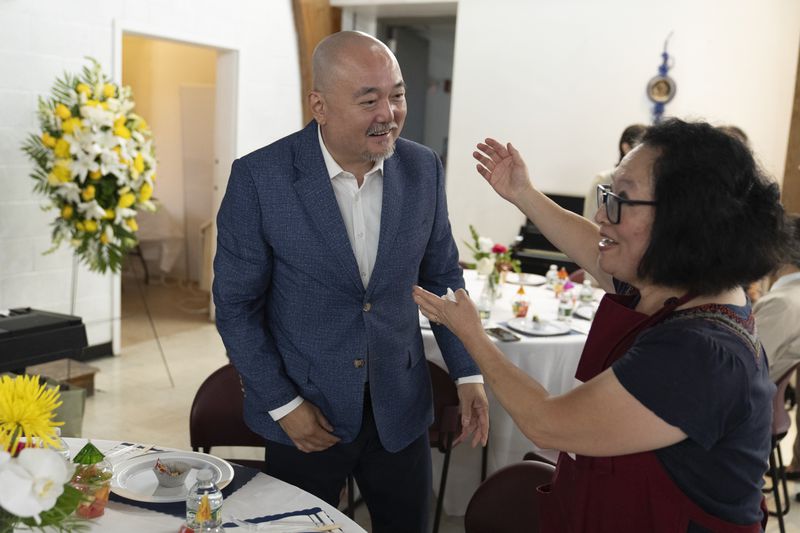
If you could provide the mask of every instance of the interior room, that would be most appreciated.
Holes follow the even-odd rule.
[[[658,450],[689,443],[715,453],[676,420],[640,398],[619,374],[615,390],[644,412],[640,435],[657,427],[673,438],[613,448],[553,446],[504,389],[510,375],[518,375],[527,401],[562,398],[583,389],[586,347],[614,290],[650,294],[619,274],[651,283],[644,271],[618,267],[631,234],[625,232],[641,213],[658,212],[666,200],[624,189],[640,160],[673,157],[648,134],[673,120],[709,123],[707,134],[729,142],[759,185],[773,191],[772,207],[800,216],[800,4],[796,0],[677,0],[668,4],[607,0],[605,3],[496,0],[6,0],[0,3],[5,38],[0,42],[0,451],[33,441],[58,447],[12,418],[15,375],[40,376],[62,401],[53,418],[73,460],[89,441],[108,457],[103,505],[72,502],[92,531],[176,531],[212,504],[210,519],[230,530],[379,532],[364,501],[374,498],[365,469],[343,474],[334,504],[270,470],[264,438],[297,452],[302,433],[284,417],[311,412],[303,431],[322,431],[348,443],[371,423],[385,454],[388,438],[418,424],[416,436],[431,450],[425,532],[502,531],[523,519],[540,524],[536,488],[552,482],[555,463],[645,453],[660,458],[676,487],[691,496],[726,484],[727,473],[710,482],[701,467],[687,490]],[[763,258],[756,282],[743,274],[702,304],[741,309],[737,338],[751,339],[762,386],[758,452],[742,451],[743,463],[758,456],[746,499],[762,495],[770,513],[765,532],[800,532],[800,466],[794,367],[800,361],[800,292],[779,313],[780,327],[763,320],[779,291],[800,283],[788,223],[769,249],[730,245],[706,272],[709,279],[749,254]],[[360,58],[333,46],[331,63],[313,64],[314,50],[328,36],[355,30],[377,40],[369,52],[397,62],[402,112],[396,95],[387,104],[403,128],[394,150],[358,158],[359,174],[339,156],[347,147],[327,135],[335,94],[357,77],[340,74]],[[474,304],[481,340],[464,346],[447,329],[455,307],[437,307],[414,292],[414,285],[438,288],[442,306],[450,305],[447,289],[465,287]],[[538,201],[517,207],[495,192],[489,179],[523,160]],[[479,412],[488,415],[487,446],[452,445],[464,424],[459,404],[464,394],[476,402],[473,421],[481,429]],[[336,184],[351,179],[356,201],[379,182],[376,219],[347,215]],[[721,186],[693,204],[708,212],[696,232],[728,232],[737,221],[712,219]],[[0,531],[13,531],[32,516],[0,489]],[[177,460],[187,481],[168,489],[146,460]],[[190,502],[207,467],[224,497],[224,505]],[[391,160],[421,154],[413,189]],[[278,150],[311,138],[314,153],[272,162]],[[390,380],[378,371],[390,346],[402,357]],[[293,173],[315,165],[315,180],[328,171],[315,190]],[[378,383],[401,386],[407,374],[419,378],[407,389],[377,391]],[[564,252],[592,231],[591,251]],[[662,177],[660,164],[648,162],[647,185]],[[735,478],[746,468],[729,459],[719,461]],[[502,364],[471,352],[476,345],[502,358]],[[752,185],[730,195],[746,206]],[[324,85],[322,74],[335,71],[341,85]],[[556,213],[563,224],[547,224],[540,212]],[[393,508],[392,515],[425,515]]]

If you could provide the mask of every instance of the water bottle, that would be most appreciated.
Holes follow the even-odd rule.
[[[223,494],[213,481],[213,472],[209,469],[204,469],[197,472],[196,482],[189,491],[186,501],[186,525],[196,532],[224,531],[221,527],[222,521]]]
[[[565,321],[569,322],[573,311],[573,303],[572,299],[570,295],[567,291],[560,293],[557,319],[561,321]]]
[[[558,268],[556,264],[551,264],[545,276],[546,280],[546,286],[552,290],[558,279]]]
[[[591,303],[594,298],[594,289],[593,291],[591,280],[585,279],[579,293],[579,300],[583,303]]]

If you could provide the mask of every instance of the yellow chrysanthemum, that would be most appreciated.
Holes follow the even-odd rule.
[[[43,384],[39,384],[39,376],[33,376],[23,375],[12,378],[4,375],[0,377],[0,446],[7,451],[15,451],[20,438],[24,436],[27,442],[32,442],[37,438],[44,446],[56,446],[54,427],[62,424],[54,421],[56,407],[61,406],[60,395],[57,387],[49,389]]]
[[[83,94],[90,98],[92,90],[91,89],[88,85],[83,83],[79,83],[76,87],[76,91],[81,94]]]
[[[57,140],[56,138],[51,135],[47,132],[44,132],[41,137],[42,143],[45,146],[51,149],[55,147]]]
[[[118,126],[114,128],[114,135],[115,135],[124,139],[130,139],[131,137],[131,133],[129,129],[127,127],[123,126]]]
[[[123,208],[127,208],[134,204],[136,199],[135,195],[130,192],[121,195],[118,202],[118,207]]]
[[[66,220],[68,220],[72,218],[74,211],[73,207],[69,205],[65,205],[62,209],[61,212],[61,216]]]
[[[111,208],[105,210],[105,214],[104,219],[111,220],[115,218],[115,210]]]
[[[97,222],[94,220],[89,219],[89,220],[84,221],[83,226],[84,226],[84,230],[88,233],[93,233],[97,231],[98,227]]]
[[[83,200],[87,202],[95,198],[96,190],[93,185],[87,185],[80,194]]]
[[[68,164],[64,164],[63,162],[58,162],[52,171],[52,175],[53,174],[59,183],[65,183],[71,180],[71,172]]]
[[[87,100],[86,105],[92,107],[96,107],[100,105],[100,103],[99,101],[94,99],[89,99],[91,100]]]
[[[62,128],[64,132],[69,134],[73,134],[76,129],[80,130],[82,124],[80,119],[76,117],[73,117],[66,120],[62,123]]]
[[[81,221],[77,221],[75,224],[75,226],[77,230],[82,232],[85,231],[85,227],[83,222]]]
[[[139,198],[140,202],[145,202],[149,200],[152,196],[153,190],[152,186],[146,182],[142,184],[139,193]]]
[[[141,153],[137,153],[134,159],[133,166],[134,170],[138,173],[142,173],[144,170],[144,161],[143,157]]]
[[[130,218],[125,221],[126,224],[132,232],[134,232],[138,231],[138,225],[135,219],[134,218]]]
[[[72,115],[70,109],[65,105],[61,103],[56,105],[54,112],[57,116],[63,120],[69,119]]]
[[[94,170],[89,172],[89,177],[94,180],[99,180],[102,176],[102,174],[100,170]]]
[[[103,88],[103,94],[105,98],[111,98],[115,96],[116,92],[116,86],[112,84],[105,84]]]
[[[58,139],[54,148],[54,152],[57,158],[70,158],[70,143],[63,138]]]

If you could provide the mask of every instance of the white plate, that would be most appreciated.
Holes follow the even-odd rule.
[[[211,469],[214,475],[213,479],[217,486],[221,489],[228,485],[235,475],[232,466],[226,461],[204,453],[183,451],[150,453],[125,460],[114,466],[114,474],[111,485],[111,490],[118,495],[135,501],[162,503],[184,501],[190,489],[195,482],[197,472],[205,467]],[[188,464],[191,468],[183,486],[172,488],[160,487],[153,469],[157,458],[163,462],[170,461],[180,461]]]
[[[579,318],[592,321],[597,310],[597,306],[589,304],[580,304],[580,302],[573,312],[573,315]]]
[[[541,320],[537,323],[528,318],[515,318],[508,321],[508,327],[514,330],[528,335],[541,336],[547,336],[562,335],[570,332],[571,328],[566,322]]]
[[[518,284],[532,286],[538,286],[546,284],[546,278],[540,275],[529,273],[522,273],[518,274],[514,272],[508,272],[506,275],[506,282],[510,284]]]

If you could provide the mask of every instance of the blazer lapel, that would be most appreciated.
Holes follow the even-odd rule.
[[[294,187],[303,206],[332,252],[339,262],[346,277],[350,279],[361,292],[365,289],[359,275],[358,268],[327,170],[318,142],[316,121],[312,121],[302,132],[299,138],[294,161],[296,172]]]
[[[387,261],[391,261],[391,247],[399,229],[402,211],[403,197],[403,189],[402,174],[398,157],[396,154],[384,161],[383,180],[383,193],[381,213],[381,222],[377,255],[367,292],[367,297],[369,297],[386,265]]]

